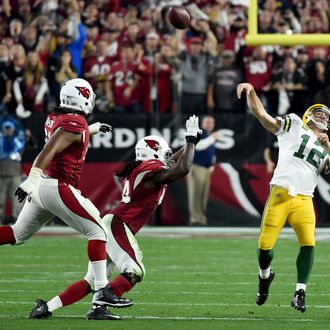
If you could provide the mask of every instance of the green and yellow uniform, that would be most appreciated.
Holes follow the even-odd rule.
[[[326,149],[317,139],[316,135],[296,114],[289,114],[283,118],[277,117],[281,124],[280,128],[276,133],[279,144],[279,157],[277,166],[270,184],[271,188],[270,194],[263,214],[261,231],[258,244],[259,249],[268,250],[272,249],[281,230],[287,221],[294,230],[298,238],[300,246],[315,246],[315,216],[312,198],[317,182],[318,176],[322,170],[326,160],[329,157]]]

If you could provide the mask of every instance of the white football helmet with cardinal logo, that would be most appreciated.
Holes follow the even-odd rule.
[[[79,78],[75,78],[68,81],[62,86],[60,93],[60,107],[71,109],[82,112],[89,115],[92,111],[95,103],[95,94],[90,84],[84,79]]]
[[[167,142],[161,137],[154,135],[150,135],[143,138],[138,141],[135,147],[136,160],[147,161],[145,160],[155,159],[159,160],[168,166],[168,164],[172,155],[172,151]]]

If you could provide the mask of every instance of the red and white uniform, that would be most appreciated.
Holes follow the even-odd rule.
[[[30,237],[55,216],[59,217],[63,221],[68,225],[88,237],[89,239],[106,241],[106,235],[100,223],[100,216],[99,212],[89,199],[84,198],[76,188],[78,184],[80,177],[89,142],[89,131],[87,122],[83,116],[75,114],[62,114],[60,115],[50,114],[45,123],[45,138],[46,142],[59,128],[68,132],[82,134],[82,140],[73,143],[61,152],[55,155],[51,162],[45,171],[31,197],[27,199],[17,221],[13,227],[13,231],[16,239],[17,244],[22,243]]]
[[[147,188],[143,185],[147,179],[154,174],[167,168],[160,160],[149,160],[143,162],[133,170],[128,179],[126,179],[122,195],[122,201],[111,213],[127,225],[134,235],[150,220],[153,212],[162,201],[163,198],[166,191],[166,185],[156,186],[152,188]]]
[[[83,137],[81,141],[73,143],[59,154],[55,155],[48,167],[44,172],[51,177],[55,178],[64,183],[72,185],[76,188],[80,179],[82,168],[87,151],[90,136],[87,122],[83,116],[75,114],[70,114],[56,115],[50,114],[45,123],[45,142],[47,142],[50,136],[54,134],[56,130],[60,128],[68,132],[82,134]]]
[[[166,191],[167,185],[164,184],[150,188],[145,188],[145,182],[151,176],[167,168],[164,164],[158,160],[148,160],[143,162],[134,169],[126,180],[122,195],[122,202],[101,220],[106,231],[108,240],[107,247],[107,253],[109,257],[121,273],[128,272],[134,273],[142,279],[145,273],[145,270],[142,261],[143,256],[135,237],[136,233],[150,220],[153,212],[162,201]],[[89,271],[84,279],[92,285],[93,281],[92,273]],[[109,264],[109,271],[112,270],[113,264]]]

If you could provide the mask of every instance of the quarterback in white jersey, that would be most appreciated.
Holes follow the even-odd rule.
[[[326,161],[329,157],[327,149],[318,139],[314,131],[299,117],[295,114],[289,114],[283,118],[281,117],[276,117],[280,124],[280,129],[274,134],[277,135],[279,146],[279,156],[277,165],[272,179],[270,185],[277,186],[287,189],[290,196],[305,195],[313,197],[313,193],[318,181],[318,175],[322,170]]]
[[[284,117],[278,117],[274,118],[267,113],[257,95],[252,85],[248,83],[242,83],[237,86],[237,94],[239,99],[245,92],[249,109],[267,131],[276,135],[279,143],[279,160],[270,183],[271,189],[263,214],[261,228],[258,243],[259,285],[256,300],[257,305],[263,305],[268,297],[269,288],[275,276],[275,272],[270,267],[274,255],[273,248],[281,230],[287,221],[294,230],[297,236],[300,247],[296,262],[297,272],[297,280],[295,292],[291,301],[291,306],[302,312],[306,312],[305,295],[307,283],[313,264],[315,240],[315,213],[312,199],[318,176],[325,167],[328,173],[330,148],[329,138],[326,132],[328,128],[330,111],[327,106],[320,104],[315,104],[308,108],[301,119],[296,114],[289,114]]]

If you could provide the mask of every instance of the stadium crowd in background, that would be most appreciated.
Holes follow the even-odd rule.
[[[8,107],[10,114],[26,119],[35,113],[46,112],[50,105],[56,105],[59,88],[66,80],[76,77],[88,79],[99,96],[96,111],[109,113],[114,112],[174,112],[179,110],[180,104],[182,112],[246,112],[245,107],[238,103],[233,91],[238,82],[247,81],[253,85],[269,112],[283,114],[290,112],[300,113],[310,102],[323,102],[329,98],[329,64],[327,47],[281,47],[275,46],[247,47],[244,38],[247,32],[247,0],[156,1],[82,0],[49,0],[45,1],[31,0],[3,0],[1,5],[0,22],[0,44],[1,74],[8,77],[6,87],[3,91],[2,103]],[[327,33],[329,29],[329,1],[306,0],[284,1],[263,0],[259,2],[259,33]],[[192,17],[188,30],[175,30],[166,21],[166,12],[170,5],[184,5]],[[226,105],[219,104],[219,89],[226,98]]]

